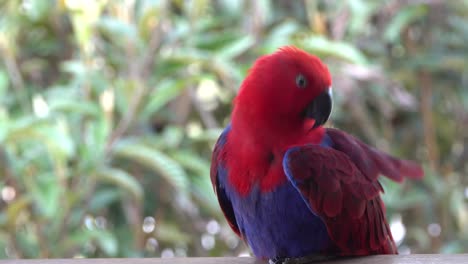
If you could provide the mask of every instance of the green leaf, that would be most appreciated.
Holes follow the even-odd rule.
[[[409,230],[408,229],[407,237],[411,237],[412,239],[416,240],[420,247],[423,248],[427,248],[430,244],[430,238],[427,232],[426,228],[420,227],[415,227]]]
[[[84,78],[88,72],[88,68],[86,67],[82,61],[76,60],[69,60],[71,61],[66,61],[62,63],[61,68],[63,71],[71,74],[74,75],[75,78]]]
[[[362,65],[368,63],[367,59],[364,54],[351,44],[346,42],[342,42],[330,40],[322,36],[317,35],[313,35],[300,40],[299,39],[299,44],[310,52],[315,54],[319,56],[332,56],[346,60],[353,63]]]
[[[212,184],[210,179],[209,172],[208,174],[193,178],[191,182],[192,184],[192,191],[196,199],[201,202],[201,206],[202,205],[209,209],[211,214],[215,215],[219,215],[221,213],[216,195],[215,195]]]
[[[27,116],[18,120],[11,124],[5,136],[4,140],[7,144],[16,145],[20,142],[40,142],[40,144],[45,146],[55,164],[58,164],[74,154],[75,150],[75,145],[69,134],[68,125],[64,119],[59,119],[54,123],[48,118],[39,118]]]
[[[179,245],[185,245],[190,242],[190,236],[189,236],[181,231],[178,226],[172,223],[165,222],[161,221],[156,227],[156,233],[159,240],[169,243],[175,243]]]
[[[350,33],[357,34],[362,32],[369,28],[370,24],[370,16],[372,16],[375,11],[379,6],[378,2],[374,2],[362,0],[354,0],[352,1],[348,1],[345,3],[349,6],[351,13],[351,17],[349,27]]]
[[[114,168],[102,168],[96,172],[97,178],[103,181],[111,183],[116,185],[129,192],[137,201],[141,201],[144,193],[143,189],[141,185],[132,175],[125,171],[120,169]]]
[[[8,88],[9,80],[7,73],[4,71],[0,70],[0,103],[5,96]]]
[[[9,117],[7,112],[0,106],[0,124],[3,124],[1,125],[0,126],[0,144],[2,144],[5,140],[9,131],[10,123]]]
[[[118,242],[114,234],[108,231],[104,231],[100,230],[98,232],[94,231],[95,235],[93,236],[95,240],[96,240],[98,245],[104,253],[108,256],[113,257],[117,255],[118,249]]]
[[[206,55],[210,54],[214,51],[218,52],[225,47],[230,45],[231,43],[236,41],[240,36],[239,32],[230,30],[231,31],[226,31],[222,34],[207,32],[201,35],[194,35],[190,37],[197,49],[198,50],[185,50],[190,54],[196,55],[199,54],[204,54],[202,53],[197,53],[201,51],[207,52]]]
[[[32,0],[27,2],[27,4],[23,4],[23,9],[25,13],[29,19],[35,22],[37,22],[47,16],[53,7],[53,6],[52,2],[46,1],[36,0]]]
[[[41,214],[46,218],[51,219],[55,217],[58,213],[62,200],[60,199],[60,195],[63,191],[57,178],[55,174],[45,172],[41,174],[35,175],[35,178],[30,181],[28,185],[28,188],[33,198],[35,206],[39,209]]]
[[[388,208],[398,210],[402,210],[410,208],[415,206],[419,204],[423,204],[427,199],[427,193],[422,190],[415,188],[410,192],[404,192],[401,185],[385,177],[380,177],[379,180],[382,183],[385,193],[381,195],[384,202]]]
[[[65,5],[69,8],[70,17],[73,27],[75,37],[81,49],[85,52],[89,50],[87,48],[93,35],[94,24],[98,21],[104,6],[103,2],[97,1],[84,2],[82,1],[78,1],[71,5]]]
[[[6,232],[0,232],[0,247],[5,248],[7,248],[9,245],[9,234]],[[0,259],[7,259],[11,256],[8,256],[8,252],[7,250],[4,250],[0,251]]]
[[[75,247],[82,247],[92,242],[96,242],[99,248],[104,252],[107,257],[113,257],[117,255],[118,251],[118,242],[114,234],[109,231],[105,230],[94,229],[92,230],[79,230],[67,236],[67,240],[65,242],[62,246],[65,250],[74,248]]]
[[[401,9],[392,20],[391,20],[384,33],[384,39],[389,42],[395,42],[399,40],[399,36],[401,31],[411,23],[422,17],[426,15],[428,11],[427,7],[424,5],[414,5]]]
[[[282,46],[289,45],[291,41],[292,36],[299,31],[300,27],[295,20],[287,20],[281,23],[274,28],[272,30],[266,37],[265,41],[263,41],[262,50],[265,53],[270,53]]]
[[[79,114],[83,116],[98,117],[101,113],[101,109],[95,104],[89,102],[83,101],[72,100],[60,98],[55,98],[51,103],[50,101],[49,108],[51,113],[62,113]]]
[[[191,190],[195,197],[214,214],[219,214],[220,211],[217,199],[214,193],[210,178],[210,163],[195,153],[188,151],[181,150],[171,153],[175,160],[179,162],[183,166],[189,170],[193,171],[195,174],[191,179]]]
[[[164,130],[161,135],[161,138],[166,148],[177,148],[181,143],[184,138],[184,132],[182,128],[175,126],[169,126],[164,129]]]
[[[443,245],[439,252],[442,254],[460,254],[464,253],[465,250],[464,249],[463,242],[461,241],[451,241],[444,245]],[[465,245],[468,245],[468,241],[465,241]]]
[[[86,128],[84,135],[84,144],[77,145],[80,151],[80,157],[81,157],[79,161],[82,167],[87,168],[92,168],[99,167],[104,162],[105,156],[105,149],[110,132],[111,129],[108,120],[102,117],[98,119],[87,123]]]
[[[206,160],[201,158],[200,156],[193,152],[186,150],[179,150],[181,151],[177,151],[173,152],[171,156],[180,164],[185,167],[201,175],[205,175],[209,173],[210,167],[210,163]]]
[[[247,35],[247,36],[242,37],[234,41],[217,52],[216,55],[225,60],[229,60],[234,58],[240,55],[245,52],[255,44],[255,40],[251,35]]]
[[[18,221],[18,217],[23,211],[28,209],[27,207],[31,204],[31,200],[29,196],[23,196],[18,199],[16,199],[8,205],[7,209],[6,210],[6,223],[8,228],[12,230],[16,228],[15,226]]]
[[[189,77],[191,78],[177,80],[171,79],[166,79],[159,82],[153,92],[149,96],[149,101],[145,106],[143,111],[141,115],[144,120],[148,119],[151,115],[157,112],[170,101],[176,97],[186,88],[200,77]]]
[[[93,242],[94,237],[93,233],[89,230],[85,230],[79,229],[67,235],[67,239],[61,244],[61,249],[65,251],[69,250],[75,247],[82,247]]]
[[[37,130],[37,135],[39,140],[42,138],[45,144],[47,144],[49,152],[56,163],[60,161],[64,161],[65,159],[70,157],[74,155],[75,151],[75,143],[71,137],[69,133],[69,129],[68,124],[65,119],[60,118],[53,126],[49,127],[42,127]]]
[[[17,249],[23,254],[25,258],[38,258],[39,256],[40,249],[39,247],[39,243],[43,242],[46,246],[48,241],[43,241],[39,242],[37,237],[32,229],[33,228],[32,226],[28,227],[30,228],[20,229],[12,235],[16,236],[15,237]]]
[[[91,212],[97,212],[101,210],[110,206],[113,202],[118,201],[120,197],[120,193],[118,190],[109,188],[110,189],[105,189],[97,190],[93,195],[90,201],[89,210]]]
[[[239,14],[243,12],[243,5],[245,4],[244,1],[239,1],[225,0],[221,0],[217,2],[218,4],[223,6],[223,10],[226,10],[228,14]]]
[[[218,139],[221,134],[223,130],[224,129],[214,128],[213,129],[209,129],[202,131],[202,133],[190,139],[192,139],[196,141],[210,141],[214,142]]]
[[[188,192],[188,186],[189,184],[187,175],[181,166],[176,162],[165,154],[157,150],[141,144],[128,142],[126,143],[122,143],[116,146],[114,150],[116,156],[125,158],[127,159],[143,165],[152,170],[172,184],[182,194]]]
[[[11,122],[6,136],[5,141],[13,143],[17,142],[21,142],[22,140],[31,138],[36,133],[38,128],[43,127],[49,124],[49,120],[44,118],[37,118],[33,116],[25,116],[14,120],[14,122]]]
[[[130,39],[133,40],[137,38],[137,32],[135,27],[130,24],[124,22],[115,18],[108,16],[103,16],[97,23],[98,27],[114,39],[122,41],[126,39]]]

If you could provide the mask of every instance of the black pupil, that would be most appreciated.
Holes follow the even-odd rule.
[[[304,88],[306,85],[306,81],[305,77],[301,74],[297,76],[296,79],[296,83],[300,88]]]

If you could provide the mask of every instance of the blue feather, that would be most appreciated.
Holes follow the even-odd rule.
[[[325,225],[321,219],[312,212],[299,193],[289,181],[287,181],[272,191],[266,193],[260,191],[259,186],[255,186],[247,196],[243,197],[228,183],[228,177],[229,169],[225,168],[224,164],[218,164],[218,184],[222,192],[222,197],[225,202],[229,202],[235,216],[232,220],[236,221],[237,226],[242,236],[250,246],[254,254],[258,257],[274,258],[277,257],[299,257],[321,252],[329,247],[331,242]],[[223,134],[220,144],[224,145],[226,139],[226,135],[229,131],[229,126]],[[329,146],[329,141],[322,143]]]

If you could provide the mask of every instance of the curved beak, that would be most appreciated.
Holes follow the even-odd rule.
[[[320,126],[327,122],[332,110],[332,91],[331,87],[325,91],[320,94],[311,102],[307,106],[305,110],[305,117],[308,118],[314,119],[315,121],[313,128],[319,127]]]

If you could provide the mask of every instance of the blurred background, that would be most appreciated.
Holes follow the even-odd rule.
[[[282,45],[295,45],[321,57],[331,69],[335,94],[335,105],[329,125],[348,131],[366,142],[397,156],[421,161],[427,174],[423,181],[407,181],[402,186],[383,179],[388,218],[401,253],[459,253],[468,251],[468,8],[468,1],[420,0],[354,1],[328,1],[134,0],[0,0],[0,258],[230,256],[246,255],[250,252],[228,227],[220,211],[209,180],[211,150],[223,127],[228,123],[232,100],[249,67],[258,56],[272,52]]]

